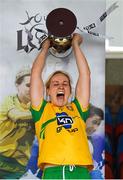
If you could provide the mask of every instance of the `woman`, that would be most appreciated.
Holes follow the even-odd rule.
[[[69,77],[67,73],[60,71],[58,71],[51,75],[46,85],[46,91],[49,101],[44,100],[44,93],[45,89],[43,81],[41,76],[45,63],[47,53],[50,46],[50,41],[46,40],[43,45],[41,51],[38,56],[34,62],[32,69],[31,78],[31,111],[35,122],[36,132],[39,144],[39,150],[38,165],[43,171],[43,179],[90,179],[89,169],[92,169],[93,166],[92,159],[89,149],[87,139],[85,127],[85,122],[88,115],[88,111],[90,94],[90,71],[85,57],[80,48],[80,44],[82,43],[82,37],[78,34],[73,35],[72,45],[78,69],[79,75],[76,87],[75,95],[75,99],[69,104],[69,98],[71,94],[71,82]]]

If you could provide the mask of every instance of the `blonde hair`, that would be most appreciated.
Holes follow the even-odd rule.
[[[58,70],[59,71],[56,71],[52,74],[51,74],[45,84],[46,90],[49,89],[52,77],[56,75],[57,74],[62,74],[66,76],[68,78],[70,87],[70,93],[72,90],[72,86],[71,85],[72,81],[71,78],[67,72],[62,71]]]

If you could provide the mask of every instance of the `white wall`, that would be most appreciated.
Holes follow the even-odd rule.
[[[112,46],[118,46],[123,47],[123,0],[106,0],[106,5],[107,9],[110,5],[111,4],[115,3],[113,2],[118,2],[116,3],[120,6],[111,14],[112,15],[108,17],[106,21],[106,34],[111,36],[115,38],[111,40],[110,39],[109,45]]]

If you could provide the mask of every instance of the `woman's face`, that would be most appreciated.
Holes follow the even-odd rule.
[[[55,74],[51,79],[49,89],[47,89],[47,93],[50,97],[50,101],[55,105],[61,107],[67,104],[68,103],[68,99],[71,93],[70,90],[71,92],[70,83],[68,77],[61,73],[57,73],[59,74]]]
[[[100,124],[102,119],[101,118],[101,117],[97,115],[93,115],[93,116],[88,118],[86,121],[86,131],[88,136],[95,132]]]

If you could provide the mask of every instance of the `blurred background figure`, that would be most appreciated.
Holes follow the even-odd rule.
[[[104,132],[104,113],[102,109],[93,105],[90,105],[90,109],[89,116],[86,122],[86,130],[88,138],[89,145],[91,153],[92,153],[94,164],[94,168],[90,173],[92,179],[104,179],[104,175],[103,177],[104,171],[104,154],[105,144],[104,146],[105,141]]]
[[[31,114],[29,108],[30,110],[30,97],[29,93],[30,85],[30,72],[31,72],[30,68],[26,67],[25,67],[18,72],[15,79],[15,83],[17,90],[17,94],[6,97],[2,104],[0,106],[0,178],[7,179],[15,179],[21,177],[24,173],[26,169],[26,166],[30,156],[31,147],[34,139],[34,136],[35,132]]]
[[[117,176],[119,179],[123,179],[123,105],[121,105],[116,117],[117,121],[116,122],[115,128],[114,131],[115,129],[115,134],[116,148],[115,147],[116,151],[116,159],[115,163],[117,164],[116,167]]]
[[[114,165],[114,161],[113,152],[114,154],[113,150],[114,152],[113,145],[113,127],[111,112],[109,107],[107,105],[105,108],[105,178],[108,179],[114,179],[114,169],[113,171]]]
[[[113,173],[114,178],[112,179],[123,179],[123,126],[123,113],[121,113],[121,109],[123,105],[123,31],[121,30],[123,27],[123,23],[119,23],[121,22],[117,20],[119,19],[123,19],[123,0],[117,0],[119,7],[117,12],[111,14],[113,15],[107,19],[106,24],[106,35],[111,34],[109,35],[115,38],[106,40],[106,67],[105,71],[106,75],[105,84],[106,84],[105,91],[105,98],[106,110],[108,107],[110,118],[106,119],[105,118],[106,122],[105,130],[108,138],[106,142],[107,152],[108,152],[106,156],[105,156],[108,161],[113,163],[111,165]],[[111,169],[106,167],[105,170],[105,178],[107,179],[111,179],[111,173],[109,173]],[[106,6],[107,6],[111,3],[115,2],[115,0],[106,0]],[[107,109],[105,112],[107,113]],[[109,160],[110,157],[110,161]]]

